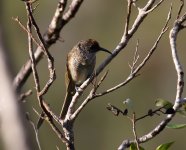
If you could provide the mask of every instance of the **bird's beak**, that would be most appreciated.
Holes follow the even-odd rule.
[[[99,50],[99,51],[103,51],[108,53],[111,54],[113,54],[111,52],[104,48],[100,47]]]

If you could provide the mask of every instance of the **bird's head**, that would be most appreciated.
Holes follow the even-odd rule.
[[[78,47],[83,50],[88,51],[92,53],[97,53],[95,52],[101,51],[108,52],[106,53],[113,54],[111,52],[104,48],[100,46],[98,42],[97,41],[92,39],[87,39],[89,40],[83,40],[78,43]]]

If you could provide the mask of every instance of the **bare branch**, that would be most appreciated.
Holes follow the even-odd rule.
[[[177,90],[175,102],[173,107],[175,111],[175,112],[182,106],[183,102],[182,93],[183,93],[184,85],[184,72],[182,68],[182,66],[179,60],[178,53],[176,46],[176,42],[177,36],[180,30],[183,29],[182,24],[183,23],[186,21],[186,12],[182,17],[178,18],[175,22],[172,29],[171,28],[169,36],[171,49],[172,53],[172,56],[175,67],[177,74]],[[148,141],[153,138],[161,132],[172,119],[175,115],[175,113],[165,116],[167,117],[159,123],[154,129],[147,134],[139,138],[138,141],[139,143],[143,143]],[[121,147],[123,147],[123,149],[130,146],[131,143],[134,143],[134,141],[125,140],[120,146]],[[178,13],[179,15],[179,12]],[[123,145],[124,144],[126,145]]]
[[[125,28],[123,34],[123,35],[120,42],[116,47],[111,55],[105,59],[101,65],[97,68],[96,73],[95,75],[89,78],[78,88],[82,90],[78,90],[73,97],[70,105],[67,114],[69,114],[70,116],[66,115],[67,116],[66,119],[68,118],[69,120],[72,113],[71,111],[77,100],[81,95],[85,89],[90,83],[93,79],[94,77],[98,76],[103,69],[120,53],[123,48],[125,48],[128,43],[128,42],[130,39],[134,34],[135,33],[142,22],[147,15],[146,11],[147,11],[152,8],[152,7],[155,2],[155,0],[149,0],[147,4],[146,4],[142,10],[141,8],[136,19],[130,30],[129,29],[127,36],[125,33]],[[82,103],[86,105],[86,101],[85,101]],[[88,100],[89,98],[85,99]]]
[[[23,101],[22,102],[24,101],[26,97],[30,96],[32,94],[32,90],[28,90],[27,92],[23,93],[19,96],[19,101]]]
[[[136,48],[133,59],[132,65],[129,64],[130,70],[131,68],[131,75],[135,69],[137,63],[139,58],[138,52],[139,40],[137,40]]]
[[[41,91],[40,90],[39,77],[36,69],[36,65],[33,49],[33,44],[31,36],[32,31],[31,28],[31,22],[29,18],[28,17],[27,25],[27,29],[28,33],[27,31],[28,35],[28,45],[29,53],[32,64],[32,69],[35,83],[37,92]],[[28,7],[27,4],[26,6]]]
[[[101,78],[100,80],[94,88],[94,92],[93,93],[97,92],[96,91],[105,79],[107,77],[109,70],[107,70]]]
[[[182,99],[182,95],[184,87],[184,72],[181,64],[177,53],[178,53],[176,46],[176,42],[177,36],[179,32],[182,28],[182,24],[185,20],[186,22],[186,12],[184,15],[176,20],[173,27],[170,32],[169,36],[170,40],[170,44],[172,53],[172,56],[175,67],[177,74],[177,88],[176,99],[174,107],[174,109],[178,109],[180,106],[180,100]]]
[[[147,11],[145,12],[148,13],[149,13],[156,9],[157,7],[161,5],[161,3],[165,0],[160,0],[157,4]]]
[[[83,108],[87,105],[89,101],[93,99],[96,91],[99,87],[106,77],[108,73],[108,71],[106,72],[105,73],[101,78],[97,85],[93,88],[87,97],[83,102],[76,110],[71,116],[70,118],[73,120],[76,118],[77,118],[77,117]]]
[[[181,4],[178,11],[177,18],[177,19],[180,18],[180,15],[184,5],[184,0],[180,0]]]
[[[49,52],[46,46],[45,45],[44,41],[40,32],[40,30],[36,23],[36,22],[32,14],[32,11],[29,3],[26,3],[27,7],[26,7],[28,14],[30,20],[35,29],[36,32],[39,40],[43,48],[45,56],[47,57],[48,64],[48,68],[50,75],[50,77],[48,81],[44,87],[40,92],[39,94],[41,95],[45,94],[48,90],[50,86],[51,86],[54,81],[56,77],[54,65],[54,60],[52,56]]]
[[[129,23],[130,19],[131,11],[132,2],[133,4],[132,0],[127,0],[128,4],[127,9],[127,16],[125,26],[125,30],[124,28],[125,37],[128,33]]]
[[[41,150],[41,148],[39,138],[38,132],[34,123],[30,118],[29,115],[29,113],[26,113],[26,117],[29,122],[32,126],[35,133],[36,140],[39,150]]]
[[[47,120],[50,125],[54,131],[63,142],[66,142],[66,140],[64,136],[61,132],[56,126],[53,122],[53,119],[56,119],[54,114],[52,114],[52,112],[49,107],[44,101],[42,97],[43,95],[44,94],[40,94],[40,85],[39,78],[36,67],[36,63],[33,50],[32,41],[30,34],[29,35],[28,33],[28,37],[29,53],[31,61],[32,70],[35,84],[36,87],[37,97],[39,104],[45,114],[46,114],[47,118],[44,120]],[[37,27],[35,26],[37,26],[33,19],[31,13],[32,15],[32,11],[31,4],[26,2],[25,2],[28,18],[27,29],[29,32],[30,33],[31,33],[31,27],[33,24],[31,23],[34,23],[34,27],[37,28]],[[45,48],[45,52],[48,58],[49,57],[47,53],[48,53],[46,49]],[[52,66],[49,66],[49,70],[51,68]],[[38,34],[38,29],[36,29]],[[44,47],[46,46],[42,43]],[[39,34],[38,36],[40,36]],[[50,63],[49,65],[51,65]]]
[[[37,46],[40,47],[42,48],[40,49],[44,49],[44,47],[43,47],[38,43],[40,42],[36,42],[38,41],[33,37],[31,32],[29,32],[27,28],[22,24],[18,17],[14,18],[11,18],[18,23],[23,30],[27,32],[28,35],[29,33],[29,35]]]
[[[140,149],[137,136],[136,129],[136,116],[134,112],[133,115],[131,122],[132,121],[133,132],[134,136],[137,149],[137,150],[141,150]]]
[[[68,11],[64,14],[62,18],[63,18],[62,21],[64,25],[73,18],[79,9],[81,5],[83,2],[83,0],[73,0],[70,5]]]
[[[170,17],[170,13],[169,12],[167,20],[162,30],[161,31],[161,32],[154,44],[147,55],[143,60],[133,72],[129,75],[125,81],[109,89],[104,92],[96,94],[95,97],[97,97],[107,94],[116,90],[129,83],[130,81],[136,77],[138,72],[142,69],[151,57],[154,52],[156,49],[163,35],[167,30],[168,29],[167,26],[171,16]]]
[[[66,5],[67,0],[60,0],[58,3],[56,10],[56,11],[50,24],[49,27],[43,37],[43,38],[46,48],[48,48],[53,44],[56,42],[59,37],[60,32],[62,29],[75,15],[80,7],[83,1],[84,0],[73,0],[67,12],[63,15]],[[14,79],[13,86],[14,84],[15,89],[20,90],[22,86],[23,86],[30,75],[32,71],[31,66],[31,60],[28,60],[23,66],[20,70],[17,75]],[[39,47],[38,46],[34,54],[35,58],[36,64],[41,60],[43,53],[41,48]],[[71,14],[72,15],[67,15],[67,14]],[[64,17],[61,17],[62,16]]]
[[[172,5],[170,8],[166,22],[154,44],[145,57],[142,62],[138,65],[138,60],[139,56],[137,52],[139,43],[137,41],[136,49],[131,67],[131,71],[128,77],[121,83],[101,93],[96,94],[97,90],[103,81],[106,77],[108,72],[107,71],[98,83],[99,84],[95,84],[93,88],[90,92],[88,96],[78,108],[74,111],[73,109],[77,100],[81,95],[85,89],[103,70],[107,66],[127,45],[129,41],[143,21],[148,14],[156,9],[161,5],[164,0],[158,0],[160,1],[155,5],[156,0],[148,0],[147,4],[142,8],[138,8],[138,15],[135,20],[132,26],[130,28],[129,25],[132,5],[136,0],[128,0],[128,6],[126,22],[124,29],[123,34],[120,41],[110,56],[106,58],[103,62],[97,69],[94,75],[90,78],[85,81],[78,90],[73,97],[66,116],[65,120],[61,120],[53,113],[48,104],[44,101],[43,96],[48,90],[52,84],[55,79],[55,73],[54,62],[53,58],[49,52],[48,48],[59,39],[59,35],[61,30],[67,22],[68,22],[72,19],[77,12],[83,1],[84,0],[72,0],[71,4],[66,12],[65,11],[67,0],[60,0],[53,18],[45,35],[42,37],[36,22],[32,14],[32,10],[31,3],[27,1],[25,3],[27,7],[28,21],[27,29],[23,26],[22,28],[28,33],[28,37],[30,60],[20,71],[14,81],[14,86],[18,89],[20,89],[27,79],[31,72],[33,72],[34,79],[36,87],[38,101],[46,117],[42,117],[42,119],[46,120],[57,135],[61,140],[63,142],[67,145],[67,149],[75,149],[73,141],[71,142],[68,137],[72,135],[73,139],[73,124],[78,115],[90,100],[92,100],[97,97],[102,96],[118,89],[127,84],[137,76],[139,72],[145,65],[149,60],[156,49],[162,37],[167,30],[168,23],[171,17]],[[176,46],[176,39],[178,32],[182,29],[186,27],[184,23],[186,19],[186,14],[180,17],[183,5],[181,5],[178,13],[178,17],[170,33],[170,41],[172,52],[173,59],[177,73],[178,77],[177,86],[177,92],[176,99],[174,107],[175,110],[179,109],[185,99],[182,98],[182,94],[184,86],[184,73],[180,62],[178,58]],[[175,114],[167,115],[167,117],[154,129],[147,134],[139,138],[137,138],[135,126],[136,119],[134,113],[133,131],[135,140],[126,140],[120,145],[119,149],[124,149],[130,146],[131,143],[136,143],[138,150],[139,148],[139,144],[147,141],[153,138],[163,130],[167,124],[171,121]],[[48,63],[48,68],[50,75],[48,82],[45,85],[43,89],[41,89],[39,80],[39,76],[36,67],[37,63],[40,59],[43,54],[46,56]],[[39,44],[32,35],[31,28],[32,24],[33,25],[37,34],[39,40]],[[54,120],[62,126],[64,134],[60,131],[58,127],[55,125]],[[33,40],[37,45],[38,47],[34,55],[33,46]],[[65,126],[71,126],[68,128]],[[20,24],[18,19],[17,23],[18,22]]]

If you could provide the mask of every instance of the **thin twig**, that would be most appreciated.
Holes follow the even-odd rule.
[[[164,114],[166,114],[161,110],[166,107],[164,106],[161,107],[154,110],[152,110],[150,109],[147,114],[144,115],[140,117],[136,118],[136,122],[150,116],[150,117],[154,115],[155,114],[160,115],[156,112],[160,112]]]
[[[47,120],[50,125],[54,131],[63,142],[66,142],[66,138],[64,136],[61,132],[56,126],[53,122],[53,119],[56,119],[54,114],[52,114],[52,112],[49,107],[44,101],[42,97],[43,95],[40,94],[40,87],[39,76],[37,72],[36,65],[36,61],[34,55],[32,43],[32,39],[30,35],[30,34],[28,34],[28,38],[29,52],[30,57],[31,61],[33,75],[36,88],[37,96],[37,98],[39,102],[39,104],[42,109],[45,113],[47,117],[45,120]],[[30,33],[31,33],[31,25],[32,27],[33,20],[31,21],[30,13],[32,13],[32,9],[30,3],[25,2],[28,18],[27,29],[29,32]]]
[[[33,110],[39,118],[46,119],[45,117],[47,116],[42,116],[34,107],[32,108]]]
[[[136,69],[132,71],[134,72],[130,73],[130,74],[127,78],[126,80],[119,84],[101,93],[96,94],[95,97],[97,97],[107,94],[116,90],[127,84],[135,78],[137,74],[145,65],[151,57],[154,52],[156,49],[163,35],[167,30],[168,29],[167,26],[170,19],[170,15],[169,14],[166,22],[157,39],[152,47],[149,52],[143,60],[138,66],[139,67],[134,68]]]
[[[24,102],[25,98],[31,95],[32,94],[32,90],[28,90],[27,92],[23,93],[19,96],[19,101],[20,101]]]
[[[40,87],[39,83],[39,77],[35,66],[36,66],[35,60],[34,57],[33,50],[30,52],[32,56],[32,62],[34,66],[33,70],[35,73],[34,78],[36,78],[35,82],[36,86],[37,87],[39,87],[39,88],[37,88],[36,87],[38,98],[39,96],[39,101],[41,108],[42,106],[44,111],[45,109],[45,113],[46,113],[50,116],[52,111],[50,110],[49,106],[45,103],[44,102],[42,99],[42,95],[45,94],[53,82],[55,78],[54,63],[53,58],[50,54],[45,46],[45,45],[40,32],[38,27],[32,14],[32,9],[30,4],[29,3],[25,3],[28,15],[28,17],[30,21],[34,27],[38,36],[39,39],[44,49],[44,52],[47,58],[48,62],[48,67],[50,74],[50,78],[46,85],[45,86],[42,91],[40,91]]]
[[[39,94],[42,95],[44,95],[48,90],[54,81],[56,77],[54,65],[54,60],[52,56],[49,52],[46,46],[45,47],[45,43],[40,32],[40,31],[39,27],[38,27],[36,22],[32,14],[32,11],[29,3],[26,3],[27,7],[26,6],[28,14],[31,22],[35,30],[39,40],[43,48],[45,56],[47,57],[48,64],[48,68],[50,75],[50,77],[48,81],[44,87],[40,92]]]
[[[100,86],[107,76],[109,71],[108,69],[101,78],[100,80],[94,88],[94,89],[93,93],[97,92],[96,91]]]
[[[176,97],[175,102],[173,107],[175,112],[181,107],[183,103],[182,102],[183,98],[182,97],[184,86],[184,74],[181,63],[180,64],[179,58],[177,53],[178,53],[176,46],[176,42],[177,36],[179,32],[182,28],[182,22],[183,24],[186,20],[186,14],[183,15],[183,16],[177,19],[176,20],[174,24],[172,30],[171,28],[169,36],[171,49],[172,53],[172,56],[175,67],[177,74],[177,86]],[[138,141],[139,143],[143,143],[148,141],[153,138],[160,133],[173,118],[175,115],[175,113],[165,116],[167,117],[159,123],[156,127],[147,134],[139,138]],[[134,143],[134,141],[125,140],[120,146],[119,149],[122,150],[125,148],[129,147],[131,143]]]
[[[137,40],[136,48],[133,59],[132,65],[129,64],[130,70],[131,68],[131,75],[135,69],[137,63],[139,58],[138,52],[139,40]]]
[[[29,122],[32,126],[35,133],[36,140],[39,150],[41,150],[41,147],[39,139],[38,130],[37,131],[36,127],[34,123],[30,118],[28,113],[26,113],[26,117]]]
[[[27,32],[28,35],[29,33],[29,35],[37,46],[43,48],[41,49],[45,49],[38,43],[40,42],[37,42],[37,41],[33,36],[31,32],[29,31],[28,30],[21,22],[18,17],[14,18],[11,18],[18,23],[23,30]]]
[[[136,118],[135,113],[134,111],[132,119],[131,122],[132,120],[132,125],[134,137],[137,149],[137,150],[141,150],[140,149],[137,136],[136,129]]]
[[[29,52],[30,58],[32,62],[32,66],[34,79],[36,87],[37,93],[40,89],[39,80],[39,77],[36,70],[35,61],[33,54],[33,44],[31,36],[32,31],[31,28],[31,22],[29,18],[27,22],[28,38],[28,42]],[[39,149],[41,149],[39,140],[38,136],[38,132],[36,131],[34,123],[29,120],[31,119],[28,119],[32,125],[34,129],[35,133],[36,139]]]
[[[101,78],[97,85],[92,89],[87,97],[83,102],[76,110],[71,116],[72,121],[73,120],[76,118],[77,118],[78,115],[81,111],[88,103],[89,101],[93,99],[96,91],[99,87],[103,81],[104,81],[108,74],[108,69]]]
[[[156,9],[157,7],[161,5],[161,3],[165,0],[160,0],[159,2],[150,9],[147,11],[145,12],[148,13],[149,13]]]
[[[127,0],[128,4],[127,9],[127,14],[125,26],[124,33],[126,37],[128,34],[129,24],[131,12],[131,7],[133,2],[131,1],[133,0]]]
[[[144,19],[148,14],[147,11],[152,8],[152,7],[155,2],[155,0],[149,0],[147,4],[145,5],[143,9],[139,11],[138,15],[131,28],[128,32],[127,37],[125,33],[125,28],[123,34],[124,35],[122,35],[120,43],[118,44],[112,53],[112,55],[108,56],[98,68],[97,67],[96,74],[94,76],[94,77],[98,76],[103,69],[122,51],[122,49],[124,49],[128,43],[130,39],[134,34],[137,30],[140,25]],[[69,107],[69,113],[67,111],[67,115],[68,114],[73,114],[70,112],[75,104],[75,103],[77,100],[82,94],[86,87],[90,84],[93,79],[93,77],[89,77],[80,87],[81,91],[77,91],[73,97],[71,103]],[[82,106],[87,104],[88,99],[89,100],[91,96],[90,97],[88,96],[84,102],[83,100]],[[96,97],[94,94],[94,98]],[[157,44],[159,42],[158,40]]]
[[[84,0],[73,0],[68,10],[65,14],[64,16],[63,13],[66,7],[66,4],[67,0],[60,0],[58,3],[56,10],[56,11],[46,32],[43,37],[44,39],[45,46],[48,48],[57,41],[58,37],[59,39],[60,32],[65,25],[74,17],[81,5],[83,1]],[[28,60],[22,67],[14,79],[13,85],[18,92],[25,83],[32,71],[31,66],[31,60]],[[36,64],[41,60],[43,53],[43,52],[40,46],[38,46],[34,54],[35,56]],[[72,14],[71,15],[67,15],[68,12],[68,14]],[[63,16],[65,17],[62,17]]]
[[[181,12],[184,6],[184,0],[180,0],[181,4],[178,11],[177,18],[177,19],[180,18]]]
[[[59,150],[60,150],[58,146],[56,144],[56,149]]]
[[[32,38],[31,33],[32,33],[31,26],[32,26],[31,23],[30,19],[28,17],[27,25],[28,41],[29,53],[32,64],[32,69],[35,83],[36,87],[36,91],[38,92],[40,91],[39,78],[36,68],[36,64],[33,50],[33,44],[32,40],[31,36]]]

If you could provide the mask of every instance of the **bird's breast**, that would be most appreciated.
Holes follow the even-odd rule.
[[[69,69],[72,80],[74,81],[76,85],[80,85],[93,73],[95,65],[96,60],[96,56],[94,55],[88,55],[85,57],[81,56],[75,57],[71,57],[68,61],[68,69]]]

